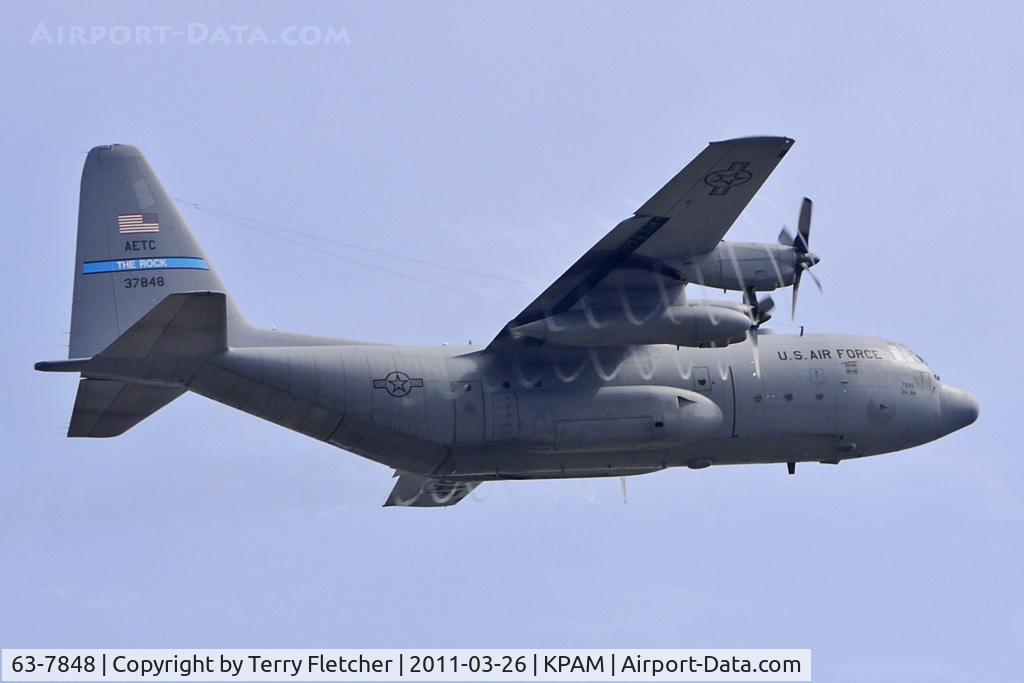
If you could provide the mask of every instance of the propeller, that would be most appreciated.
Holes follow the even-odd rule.
[[[798,222],[798,231],[796,236],[791,235],[785,227],[781,230],[778,241],[782,245],[792,247],[796,252],[795,273],[793,285],[791,316],[795,318],[795,312],[801,278],[804,272],[808,272],[819,291],[823,291],[821,282],[810,270],[821,258],[809,251],[810,228],[813,204],[812,200],[805,197],[802,202]]]
[[[759,301],[753,287],[748,287],[744,292],[744,303],[750,307],[750,314],[752,326],[755,329],[772,318],[771,313],[775,305],[773,300],[769,295]]]
[[[744,293],[744,301],[750,308],[750,314],[751,326],[748,331],[747,335],[752,345],[753,360],[756,374],[759,378],[761,372],[758,337],[758,327],[772,318],[771,313],[775,305],[770,295],[759,301],[753,287],[748,287]]]

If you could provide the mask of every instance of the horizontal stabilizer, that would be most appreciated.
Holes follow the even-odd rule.
[[[399,476],[395,486],[384,505],[389,506],[422,507],[442,507],[454,505],[462,500],[472,492],[481,482],[477,481],[456,481],[434,478],[408,473],[397,473]]]
[[[120,435],[185,392],[185,388],[158,386],[112,380],[82,379],[79,384],[68,434],[69,437],[89,437],[100,438]]]
[[[50,361],[42,361],[36,362],[34,366],[35,370],[45,372],[82,372],[85,368],[90,358],[80,358],[78,359],[73,359]]]
[[[226,315],[226,296],[219,292],[183,292],[169,295],[102,351],[99,357],[123,358],[141,358],[172,357],[179,358],[204,357],[227,348]]]
[[[81,371],[85,377],[80,381],[68,433],[69,437],[112,437],[123,433],[185,392],[185,387],[168,385],[168,368],[176,369],[170,376],[180,379],[186,373],[195,371],[190,366],[210,355],[226,349],[226,301],[223,292],[183,292],[169,295],[94,358],[40,362],[35,368],[46,371]]]

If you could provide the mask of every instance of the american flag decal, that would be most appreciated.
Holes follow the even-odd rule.
[[[118,215],[117,219],[118,229],[120,234],[154,233],[159,232],[159,225],[156,213],[147,213],[143,214],[124,214]]]

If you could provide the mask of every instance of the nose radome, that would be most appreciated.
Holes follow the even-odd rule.
[[[941,424],[945,433],[949,433],[963,428],[975,422],[979,415],[979,405],[976,399],[967,391],[944,384],[941,389],[940,398]]]

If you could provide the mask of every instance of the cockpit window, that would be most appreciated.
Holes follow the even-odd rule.
[[[910,362],[914,364],[918,364],[927,365],[923,358],[922,358],[913,351],[906,347],[901,347]]]
[[[901,347],[894,345],[890,345],[889,349],[894,359],[900,362],[908,362],[911,360]]]
[[[898,345],[890,345],[889,350],[895,360],[902,362],[906,362],[914,364],[918,364],[927,365],[927,362],[920,356],[908,348]]]

